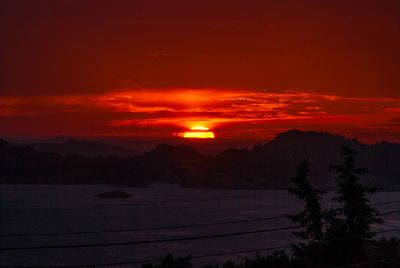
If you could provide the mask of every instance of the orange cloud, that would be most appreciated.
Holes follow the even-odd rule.
[[[29,120],[32,127],[25,132],[36,131],[33,122],[40,119],[50,123],[43,123],[38,131],[53,130],[58,121],[52,125],[50,118],[64,118],[71,121],[71,132],[82,133],[82,125],[94,126],[91,128],[85,127],[85,135],[99,135],[107,133],[126,135],[126,133],[166,136],[189,129],[195,125],[200,125],[217,132],[218,137],[263,138],[276,131],[291,128],[316,129],[340,132],[362,133],[370,133],[375,131],[375,138],[385,137],[385,133],[400,132],[400,125],[391,123],[400,116],[400,98],[358,98],[319,94],[311,92],[289,91],[279,93],[248,90],[209,89],[137,89],[129,90],[112,91],[104,94],[63,96],[41,96],[32,98],[16,97],[8,97],[0,100],[0,124],[3,117],[5,124],[0,130],[0,134],[13,131],[13,120],[19,124]],[[390,137],[400,140],[400,135],[390,134]],[[23,131],[23,127],[19,126],[18,131]]]

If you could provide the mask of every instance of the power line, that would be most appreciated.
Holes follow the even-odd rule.
[[[395,211],[391,211],[383,213],[378,213],[377,216],[381,216],[395,214],[400,212],[400,210],[393,210]]]
[[[171,229],[176,229],[197,227],[201,227],[210,226],[230,224],[247,223],[252,222],[263,221],[286,218],[288,216],[282,215],[277,216],[264,217],[241,220],[224,221],[216,222],[205,223],[193,224],[179,225],[163,226],[155,227],[133,228],[122,229],[106,230],[91,231],[71,232],[62,232],[52,233],[22,234],[24,233],[18,234],[1,234],[0,237],[26,237],[47,236],[70,235],[90,234],[109,233],[129,232],[148,231],[162,230]]]
[[[0,211],[2,213],[13,213],[36,212],[56,211],[75,210],[83,210],[98,209],[118,207],[122,208],[127,207],[145,207],[155,205],[166,205],[166,203],[162,202],[156,202],[154,203],[136,203],[130,204],[132,203],[118,204],[112,204],[92,206],[76,207],[49,207],[33,209],[29,208],[25,209],[12,209]],[[190,200],[191,203],[195,203],[201,201],[215,201],[222,200],[237,199],[256,198],[260,196],[238,195],[240,196],[228,196],[223,198],[219,197],[220,198],[197,199]],[[181,202],[171,202],[167,204],[169,205],[182,204]]]
[[[193,240],[200,240],[214,238],[230,237],[234,236],[247,235],[261,233],[265,233],[278,231],[298,229],[304,227],[296,225],[294,226],[287,226],[275,228],[257,230],[249,231],[237,232],[220,234],[208,235],[174,238],[167,239],[149,240],[137,241],[123,242],[102,243],[92,244],[84,244],[66,245],[44,246],[20,247],[10,247],[0,248],[0,250],[4,251],[21,250],[28,250],[51,249],[79,248],[96,247],[121,246],[130,245],[148,244],[157,243],[161,243],[182,241]],[[380,231],[375,233],[383,233],[400,230],[400,229],[395,229]],[[385,213],[386,215],[390,214],[399,213],[400,209],[396,211],[392,211]],[[346,237],[345,239],[353,238],[351,237]]]
[[[249,250],[231,251],[222,252],[191,256],[191,259],[197,259],[211,257],[223,256],[237,254],[249,253],[263,251],[276,250],[281,249],[285,249],[289,247],[290,246],[287,245],[283,246],[279,246],[263,248],[253,249]],[[98,266],[119,265],[132,264],[142,264],[154,262],[158,262],[161,260],[159,259],[154,259],[152,260],[146,260],[130,262],[120,263],[97,264],[94,264],[95,267]],[[75,268],[82,267],[84,266],[69,266],[69,268]]]
[[[111,204],[102,206],[82,207],[58,207],[48,208],[28,209],[6,210],[0,211],[2,213],[16,213],[33,212],[54,211],[77,210],[82,210],[99,209],[117,207],[142,207],[155,204],[160,205],[164,205],[166,204],[162,202],[158,202],[158,203],[149,204],[145,203],[133,204]],[[400,200],[394,200],[390,201],[374,203],[371,203],[370,206],[378,206],[388,204],[396,203],[400,203]],[[195,202],[200,201],[208,201],[223,200],[227,200],[224,198],[210,198],[208,199],[204,199],[194,200]],[[250,196],[244,195],[246,196],[240,196],[236,197],[232,196],[232,198],[236,199],[241,198],[255,198],[254,196]],[[173,203],[168,203],[171,204],[181,204],[178,202],[171,202]],[[353,208],[349,208],[347,209],[351,209]]]
[[[263,248],[246,250],[234,251],[229,251],[223,252],[198,255],[191,256],[191,259],[197,259],[211,257],[223,256],[237,254],[249,253],[261,251],[265,251],[283,249],[290,247],[286,245],[284,246],[280,246]],[[155,262],[159,262],[161,258],[156,258],[158,259],[152,259],[135,261],[119,262],[108,263],[90,264],[83,265],[61,266],[53,266],[50,268],[75,268],[88,267],[92,266],[97,267],[113,265],[118,265],[139,264],[143,264]],[[5,267],[16,268],[49,268],[51,267],[35,266],[7,266]]]
[[[281,246],[262,248],[247,250],[234,251],[230,251],[191,256],[192,259],[229,255],[238,254],[248,253],[273,250],[284,249],[291,247],[288,245],[284,245],[286,246]],[[149,259],[147,260],[136,261],[120,262],[109,263],[91,264],[82,265],[66,266],[50,266],[53,268],[77,268],[94,266],[94,267],[114,265],[142,264],[154,262],[159,262],[161,259]],[[358,263],[349,264],[341,266],[336,266],[331,268],[341,268],[357,266],[375,263],[379,263],[385,261],[400,259],[400,257],[395,257],[397,258],[392,258],[384,259],[372,262]],[[322,242],[333,242],[343,240],[347,240],[353,238],[361,236],[357,235],[355,236],[344,237],[333,239],[326,240]],[[42,266],[6,266],[4,267],[17,268],[47,268]],[[396,231],[400,231],[400,227],[395,229],[391,229],[382,231],[375,232],[378,234],[392,232]]]
[[[330,239],[321,241],[322,243],[329,242],[333,242],[345,240],[361,237],[361,235],[354,235],[352,236],[342,237]],[[400,231],[400,228],[394,228],[396,229],[391,229],[385,230],[374,232],[376,234],[380,234],[387,233],[391,232]]]
[[[297,229],[302,228],[302,226],[295,225],[297,226],[289,226],[274,228],[257,230],[249,231],[237,232],[220,234],[208,235],[196,236],[176,238],[165,239],[151,240],[135,241],[125,242],[101,243],[93,244],[86,244],[64,245],[47,246],[19,247],[10,247],[0,248],[1,251],[22,250],[54,249],[76,248],[97,247],[119,246],[132,245],[147,244],[156,243],[160,243],[181,241],[194,240],[200,240],[213,238],[217,238],[237,236],[264,233],[279,231]]]
[[[390,200],[392,201],[388,201],[373,203],[371,203],[370,206],[377,206],[389,204],[395,203],[399,203],[400,201],[400,200]]]
[[[291,247],[288,245],[284,246],[279,246],[275,247],[261,248],[249,250],[233,251],[217,253],[208,254],[191,256],[192,259],[204,258],[209,257],[223,256],[237,254],[250,253],[257,252],[274,250],[285,249]],[[68,268],[75,268],[92,266],[96,267],[112,265],[116,265],[139,264],[143,264],[155,262],[159,262],[161,260],[159,259],[154,259],[152,260],[142,261],[124,262],[114,263],[85,265],[75,266],[68,266]],[[343,268],[364,265],[368,264],[379,263],[394,260],[400,260],[400,257],[394,257],[392,258],[388,258],[375,261],[368,262],[356,263],[340,266],[336,266],[331,268]],[[61,267],[55,267],[58,268],[63,268]],[[32,268],[34,267],[30,267],[28,268]]]
[[[133,228],[122,229],[106,230],[89,231],[69,232],[64,232],[44,233],[28,234],[30,233],[8,234],[0,234],[0,237],[32,237],[49,236],[72,235],[92,234],[109,233],[131,232],[146,231],[151,231],[173,229],[177,229],[198,227],[213,226],[217,225],[234,224],[264,221],[287,218],[287,215],[276,215],[278,216],[264,217],[243,220],[239,220],[225,221],[205,223],[193,224],[178,225],[164,226],[155,227]],[[400,202],[400,200],[393,200],[395,201],[390,201],[371,204],[371,206],[378,206],[387,204]],[[399,212],[399,210],[395,210],[388,213],[378,214],[378,216],[393,214]],[[352,207],[346,209],[352,209],[359,208],[361,207]]]

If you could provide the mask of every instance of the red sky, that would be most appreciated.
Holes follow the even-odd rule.
[[[195,124],[202,124],[214,130],[217,138],[267,140],[280,131],[292,128],[322,130],[353,136],[365,141],[387,140],[400,142],[400,1],[272,1],[262,0],[244,1],[226,0],[160,1],[41,0],[23,1],[19,0],[1,1],[0,16],[1,49],[0,84],[0,136],[57,136],[61,135],[93,137],[103,136],[146,137],[167,138]]]

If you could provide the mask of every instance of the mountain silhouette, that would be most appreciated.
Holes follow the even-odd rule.
[[[73,139],[69,139],[62,142],[39,142],[28,144],[33,148],[39,151],[46,152],[55,152],[60,154],[65,155],[69,153],[74,153],[85,156],[92,157],[99,156],[122,157],[127,157],[132,156],[138,154],[138,152],[132,149],[127,148],[119,146],[110,145],[105,143],[94,141],[84,141]]]
[[[229,150],[216,157],[214,163],[215,167],[224,170],[236,173],[240,172],[248,175],[242,177],[249,180],[256,180],[255,182],[269,188],[287,186],[289,178],[294,175],[296,168],[301,162],[305,160],[309,161],[311,170],[310,175],[311,181],[318,186],[324,188],[330,188],[334,186],[335,182],[335,174],[330,171],[330,164],[340,162],[340,156],[338,152],[338,147],[342,144],[351,144],[353,148],[360,152],[358,165],[367,168],[371,171],[364,179],[365,183],[378,185],[384,188],[396,187],[400,187],[400,168],[398,165],[400,158],[400,144],[383,142],[371,145],[365,144],[360,142],[355,139],[346,139],[345,137],[324,132],[291,130],[279,134],[271,141],[262,145],[258,145],[250,150]]]
[[[310,164],[310,180],[320,188],[331,189],[335,183],[335,175],[330,169],[330,164],[338,163],[340,159],[338,148],[341,144],[351,144],[353,148],[360,152],[358,166],[368,168],[371,172],[363,177],[364,183],[378,186],[388,190],[400,189],[400,144],[384,142],[369,145],[361,142],[325,132],[292,130],[278,134],[271,142],[257,145],[250,149],[229,149],[215,156],[204,156],[188,145],[159,145],[147,153],[125,157],[119,157],[109,156],[116,153],[116,147],[95,143],[87,147],[82,146],[82,142],[71,141],[63,144],[65,146],[71,145],[70,151],[77,152],[77,148],[84,148],[85,154],[68,153],[68,147],[62,150],[58,148],[51,153],[52,146],[42,147],[40,151],[34,146],[14,146],[3,140],[0,144],[0,178],[3,183],[20,183],[24,182],[37,183],[103,183],[136,186],[144,186],[157,182],[177,183],[185,187],[250,188],[287,189],[289,178],[293,176],[299,163],[308,160]],[[91,157],[93,155],[100,155],[101,150],[93,150],[93,146],[104,150],[110,147],[110,152],[102,151],[103,156]],[[118,156],[125,150],[120,150]],[[92,149],[90,154],[86,153]]]

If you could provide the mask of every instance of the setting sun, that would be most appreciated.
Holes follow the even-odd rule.
[[[192,126],[194,127],[190,128],[190,131],[184,132],[183,135],[184,138],[203,138],[201,139],[210,138],[212,139],[216,137],[215,136],[214,133],[207,128],[208,127],[200,126]]]

